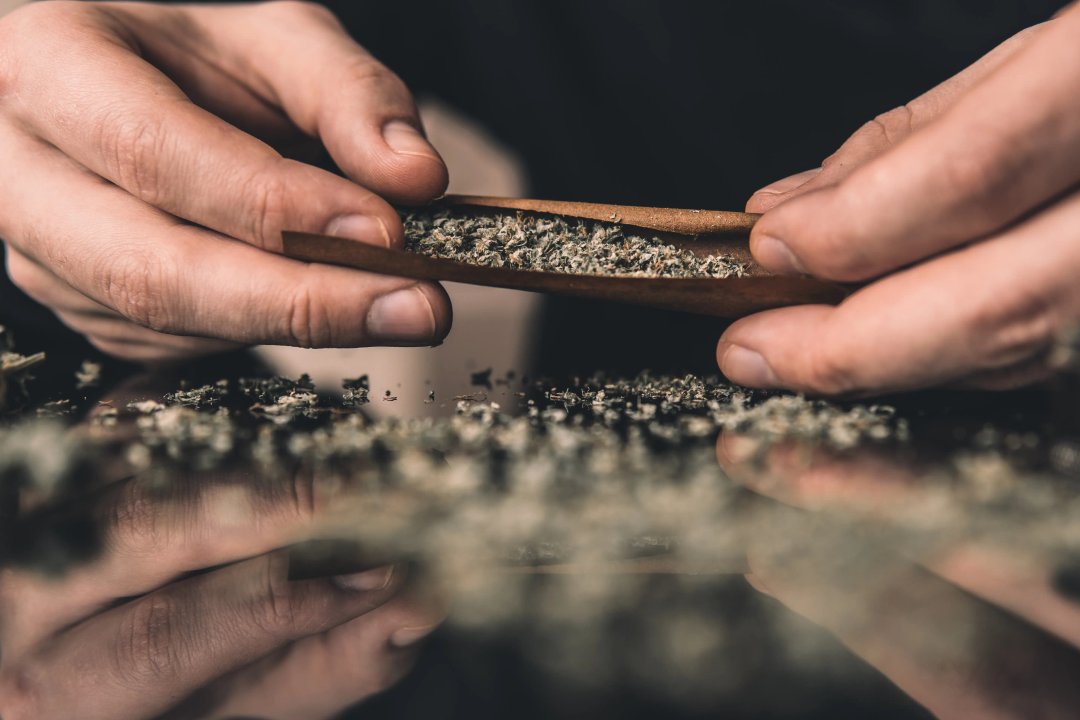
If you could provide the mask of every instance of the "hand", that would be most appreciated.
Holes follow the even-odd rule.
[[[325,7],[295,2],[224,6],[160,6],[144,3],[38,2],[0,20],[0,236],[6,241],[9,274],[15,284],[103,350],[129,359],[152,360],[209,352],[240,344],[266,343],[305,346],[433,344],[450,330],[450,301],[438,285],[285,259],[280,254],[283,229],[328,233],[379,245],[403,243],[400,219],[388,202],[423,203],[441,194],[447,182],[446,167],[422,135],[413,100],[402,82],[355,43]],[[349,179],[284,156],[302,154],[322,144]]]
[[[778,502],[755,523],[765,531],[751,535],[747,548],[750,584],[825,630],[938,718],[1067,717],[1080,700],[1075,681],[1080,662],[1080,609],[1053,586],[1054,568],[1068,558],[1067,541],[1054,547],[1052,525],[1068,521],[1031,507],[1032,516],[1002,525],[997,509],[989,526],[1005,533],[996,538],[979,531],[988,527],[957,511],[943,518],[941,467],[934,473],[916,471],[910,461],[864,447],[860,452],[835,453],[818,444],[786,440],[771,445],[727,431],[718,439],[717,456],[728,475],[754,492]],[[969,508],[962,496],[950,498],[958,507]],[[939,525],[926,521],[937,513]]]
[[[955,383],[985,388],[1007,388],[1035,381],[1051,373],[1045,358],[1057,334],[1080,320],[1080,191],[1080,53],[1076,41],[1080,28],[1080,7],[1011,39],[971,68],[914,101],[867,124],[818,170],[790,178],[755,194],[747,210],[765,213],[751,235],[751,248],[757,260],[769,270],[784,274],[807,273],[827,280],[868,283],[836,307],[800,306],[759,313],[734,323],[722,337],[717,352],[722,371],[735,382],[757,387],[781,387],[821,394],[867,394]]]
[[[420,640],[443,619],[443,609],[417,587],[407,586],[402,568],[385,566],[335,578],[289,579],[290,558],[281,548],[311,537],[322,537],[346,491],[337,483],[321,483],[307,475],[282,483],[266,477],[221,477],[205,474],[171,478],[164,489],[159,478],[124,481],[104,496],[94,515],[102,526],[103,552],[89,564],[72,566],[59,579],[12,567],[0,569],[0,715],[8,720],[70,718],[122,720],[167,715],[171,718],[265,717],[331,717],[364,698],[389,687],[412,667]]]

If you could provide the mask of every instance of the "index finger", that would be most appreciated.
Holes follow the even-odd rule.
[[[780,272],[805,272],[829,279],[855,281],[871,278],[999,230],[1073,185],[1080,175],[1080,94],[1080,47],[1075,40],[1080,27],[1080,12],[1077,8],[1041,30],[1036,38],[963,96],[948,112],[832,187],[805,194],[767,212],[752,233],[751,246],[756,258],[769,269]]]
[[[173,81],[135,52],[96,9],[44,4],[22,22],[54,21],[57,29],[47,40],[39,61],[24,63],[14,83],[22,101],[11,109],[26,128],[90,170],[148,204],[189,221],[271,251],[280,251],[282,230],[288,229],[339,235],[385,247],[403,241],[400,221],[394,209],[370,190],[326,171],[283,158],[273,148],[193,104]],[[62,48],[66,54],[78,49],[79,62],[66,65],[61,73],[48,56]],[[77,14],[83,23],[71,26],[70,15]]]
[[[732,381],[758,387],[781,387],[834,396],[916,389],[960,380],[975,375],[1021,373],[1011,380],[1019,385],[1049,374],[1044,357],[1058,334],[1080,313],[1080,295],[1076,288],[1073,269],[1080,266],[1080,245],[1076,241],[1076,228],[1080,226],[1080,196],[1072,196],[1004,234],[888,276],[856,292],[837,307],[801,306],[768,311],[736,321],[723,335],[718,352],[721,369]],[[1037,242],[1039,252],[1029,250]]]

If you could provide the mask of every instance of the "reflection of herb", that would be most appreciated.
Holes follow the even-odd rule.
[[[82,389],[96,386],[101,382],[102,364],[91,360],[84,360],[79,370],[76,371],[75,376],[77,382],[76,389]]]
[[[46,402],[36,409],[36,413],[38,417],[51,418],[61,418],[72,414],[75,411],[70,399],[64,399]]]
[[[571,274],[682,278],[699,277],[722,278],[742,275],[746,268],[740,261],[721,255],[700,257],[687,250],[679,249],[658,238],[630,234],[621,225],[517,213],[476,216],[456,215],[445,209],[434,211],[417,211],[404,214],[406,249],[412,252],[484,266]]]

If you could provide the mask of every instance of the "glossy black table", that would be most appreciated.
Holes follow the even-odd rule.
[[[460,388],[330,388],[262,378],[254,367],[212,361],[165,373],[110,372],[83,387],[31,384],[29,400],[0,427],[3,573],[0,577],[0,716],[12,718],[262,717],[521,718],[574,717],[876,718],[1077,717],[1080,709],[1080,438],[1072,408],[1078,395],[1069,376],[1029,392],[992,395],[936,393],[839,405],[747,391],[693,378],[570,378],[536,381],[507,374],[464,378]],[[372,421],[371,408],[409,391],[430,397],[426,418]]]

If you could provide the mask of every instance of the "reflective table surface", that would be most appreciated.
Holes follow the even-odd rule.
[[[154,374],[83,368],[78,382],[29,383],[27,398],[9,382],[9,411],[0,424],[0,717],[23,718],[487,718],[607,717],[620,718],[1043,718],[1080,716],[1080,419],[1072,377],[1022,393],[990,395],[942,392],[837,404],[749,391],[694,377],[528,379],[498,370],[462,378],[461,388],[367,386],[359,378],[339,389],[269,378],[235,358]],[[378,407],[407,394],[426,397],[424,417],[377,421]]]

